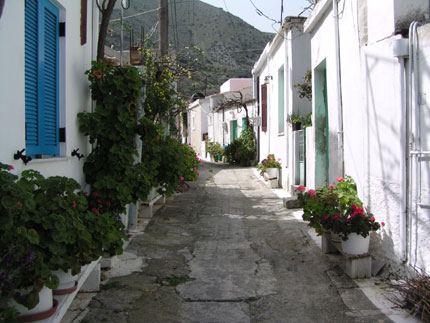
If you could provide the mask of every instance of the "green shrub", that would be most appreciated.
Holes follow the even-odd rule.
[[[224,154],[226,157],[228,163],[243,166],[248,166],[252,165],[255,161],[256,157],[256,147],[255,134],[252,125],[248,125],[245,129],[243,129],[240,137],[236,139],[225,148]]]

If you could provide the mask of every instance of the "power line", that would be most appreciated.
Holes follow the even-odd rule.
[[[124,17],[122,19],[125,19],[134,17],[148,13],[156,11],[160,10],[158,9],[160,8],[156,8],[154,9],[153,9],[142,12],[132,15]],[[121,20],[121,18],[119,18],[117,19],[110,20],[110,22],[119,21]]]
[[[272,18],[271,18],[265,14],[256,6],[252,0],[250,0],[251,4],[253,5],[256,10],[257,14],[266,18],[276,23],[280,23],[281,22],[276,20]]]

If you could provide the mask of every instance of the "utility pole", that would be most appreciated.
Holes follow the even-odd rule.
[[[283,10],[284,6],[283,4],[283,0],[281,0],[281,14],[280,25],[282,29],[283,23]]]
[[[168,51],[168,0],[159,0],[159,9],[158,13],[159,23],[159,51],[160,57],[167,55]]]

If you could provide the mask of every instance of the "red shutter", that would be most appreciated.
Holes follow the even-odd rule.
[[[80,29],[81,45],[84,45],[87,41],[87,0],[81,0],[81,22]]]
[[[263,132],[267,132],[267,85],[265,84],[264,83],[261,87],[261,94],[262,112],[262,130]]]

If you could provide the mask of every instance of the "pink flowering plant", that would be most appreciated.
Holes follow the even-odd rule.
[[[322,220],[322,226],[328,230],[337,234],[340,234],[343,240],[347,240],[350,233],[355,233],[364,237],[367,237],[371,231],[376,231],[380,229],[381,225],[384,226],[384,223],[379,224],[375,219],[373,215],[365,211],[363,207],[352,204],[342,213],[331,215],[326,215]]]
[[[326,231],[330,231],[341,235],[346,241],[348,234],[355,232],[366,238],[370,231],[375,231],[379,229],[381,225],[375,221],[375,218],[364,210],[362,201],[358,197],[355,181],[350,176],[338,177],[335,184],[320,188],[316,190],[307,190],[303,185],[297,188],[299,201],[303,207],[303,219],[309,222],[309,226],[314,228],[320,235]]]
[[[281,167],[280,158],[276,159],[274,154],[270,154],[264,159],[256,166],[258,170],[259,170],[262,172],[266,172],[267,170],[267,168],[276,168],[280,169]]]
[[[309,226],[315,229],[316,232],[320,235],[324,233],[324,228],[322,224],[322,219],[329,214],[331,216],[341,212],[338,195],[334,190],[327,187],[319,188],[315,190],[310,189],[306,191],[305,187],[301,185],[297,189],[298,195],[298,199],[303,208],[303,220],[309,222]]]

